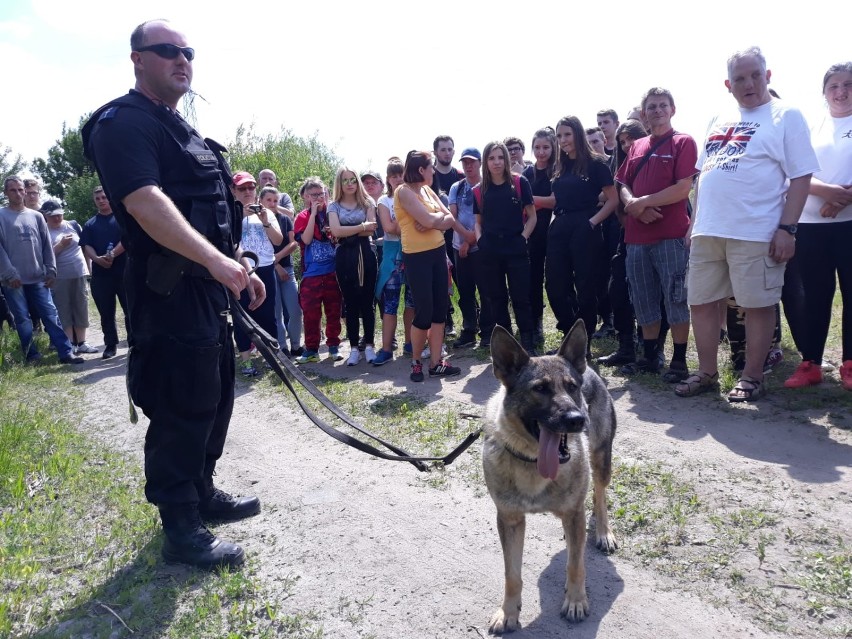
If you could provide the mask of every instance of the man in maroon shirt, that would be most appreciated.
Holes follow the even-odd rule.
[[[676,109],[670,91],[653,87],[642,98],[642,114],[649,124],[651,135],[636,141],[616,177],[627,215],[625,223],[626,265],[631,297],[644,340],[644,356],[622,371],[658,373],[660,365],[657,355],[661,318],[660,299],[664,304],[674,343],[674,351],[668,372],[663,377],[670,382],[679,382],[688,376],[685,356],[689,330],[689,309],[687,304],[685,283],[688,254],[683,241],[690,225],[687,202],[693,179],[696,174],[697,146],[692,137],[674,131],[670,123]]]

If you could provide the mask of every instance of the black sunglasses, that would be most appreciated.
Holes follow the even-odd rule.
[[[148,51],[153,52],[160,57],[167,59],[176,59],[178,55],[183,54],[187,61],[191,62],[195,56],[195,49],[188,47],[181,47],[167,43],[162,43],[141,47],[135,50],[138,52],[143,52]]]

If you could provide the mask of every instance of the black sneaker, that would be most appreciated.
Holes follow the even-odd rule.
[[[102,359],[108,359],[114,357],[116,354],[116,346],[115,345],[111,346],[106,346],[102,355]]]
[[[297,348],[290,351],[290,357],[293,359],[300,357],[304,354],[304,348],[301,346]]]
[[[599,357],[597,360],[598,363],[607,366],[612,366],[628,364],[635,362],[635,351],[624,348],[619,348],[618,350],[606,356]]]
[[[65,364],[82,364],[86,361],[80,356],[69,355],[59,359],[60,363]]]
[[[689,371],[685,362],[676,361],[672,361],[669,366],[668,370],[662,376],[663,380],[669,383],[678,383],[686,380],[689,376]]]
[[[430,377],[442,377],[455,376],[461,374],[461,368],[452,366],[445,361],[441,361],[433,367],[430,367],[428,370]]]
[[[455,349],[468,348],[476,345],[476,337],[474,331],[467,331],[463,330],[459,337],[451,346]]]
[[[608,323],[603,323],[599,329],[592,334],[592,339],[600,339],[607,338],[615,336],[616,332],[612,325]]]
[[[423,382],[424,380],[423,368],[422,363],[418,360],[412,360],[410,377],[411,381],[416,382]]]
[[[649,360],[643,357],[636,360],[635,362],[627,364],[620,369],[621,373],[625,375],[633,375],[643,373],[658,374],[662,366],[660,360],[656,358]]]

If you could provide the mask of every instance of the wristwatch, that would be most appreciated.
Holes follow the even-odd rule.
[[[778,224],[778,228],[785,231],[791,235],[791,236],[795,236],[797,232],[798,224]]]

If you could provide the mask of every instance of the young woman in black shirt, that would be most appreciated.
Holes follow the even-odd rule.
[[[531,184],[533,196],[536,207],[536,225],[528,242],[528,250],[530,262],[530,299],[536,345],[542,346],[544,342],[543,321],[545,266],[547,234],[552,217],[552,209],[541,205],[540,198],[552,195],[551,182],[555,171],[557,144],[554,128],[546,127],[535,132],[532,142],[535,163],[526,167],[523,174]]]
[[[559,148],[551,195],[540,199],[538,205],[554,208],[554,218],[548,230],[545,272],[547,294],[560,331],[567,332],[577,319],[583,319],[588,332],[594,330],[597,314],[597,289],[594,269],[598,261],[603,241],[600,225],[615,209],[618,198],[606,157],[594,153],[587,140],[584,127],[576,116],[568,116],[559,120],[556,127],[556,137]],[[598,208],[598,196],[603,191],[606,200],[602,207]]]
[[[511,300],[522,344],[530,354],[536,354],[530,305],[530,271],[527,242],[536,224],[536,212],[531,188],[527,178],[511,174],[508,148],[502,142],[496,141],[486,145],[483,154],[484,166],[481,185],[474,189],[475,230],[485,278],[485,287],[496,323],[511,331],[508,303]]]

